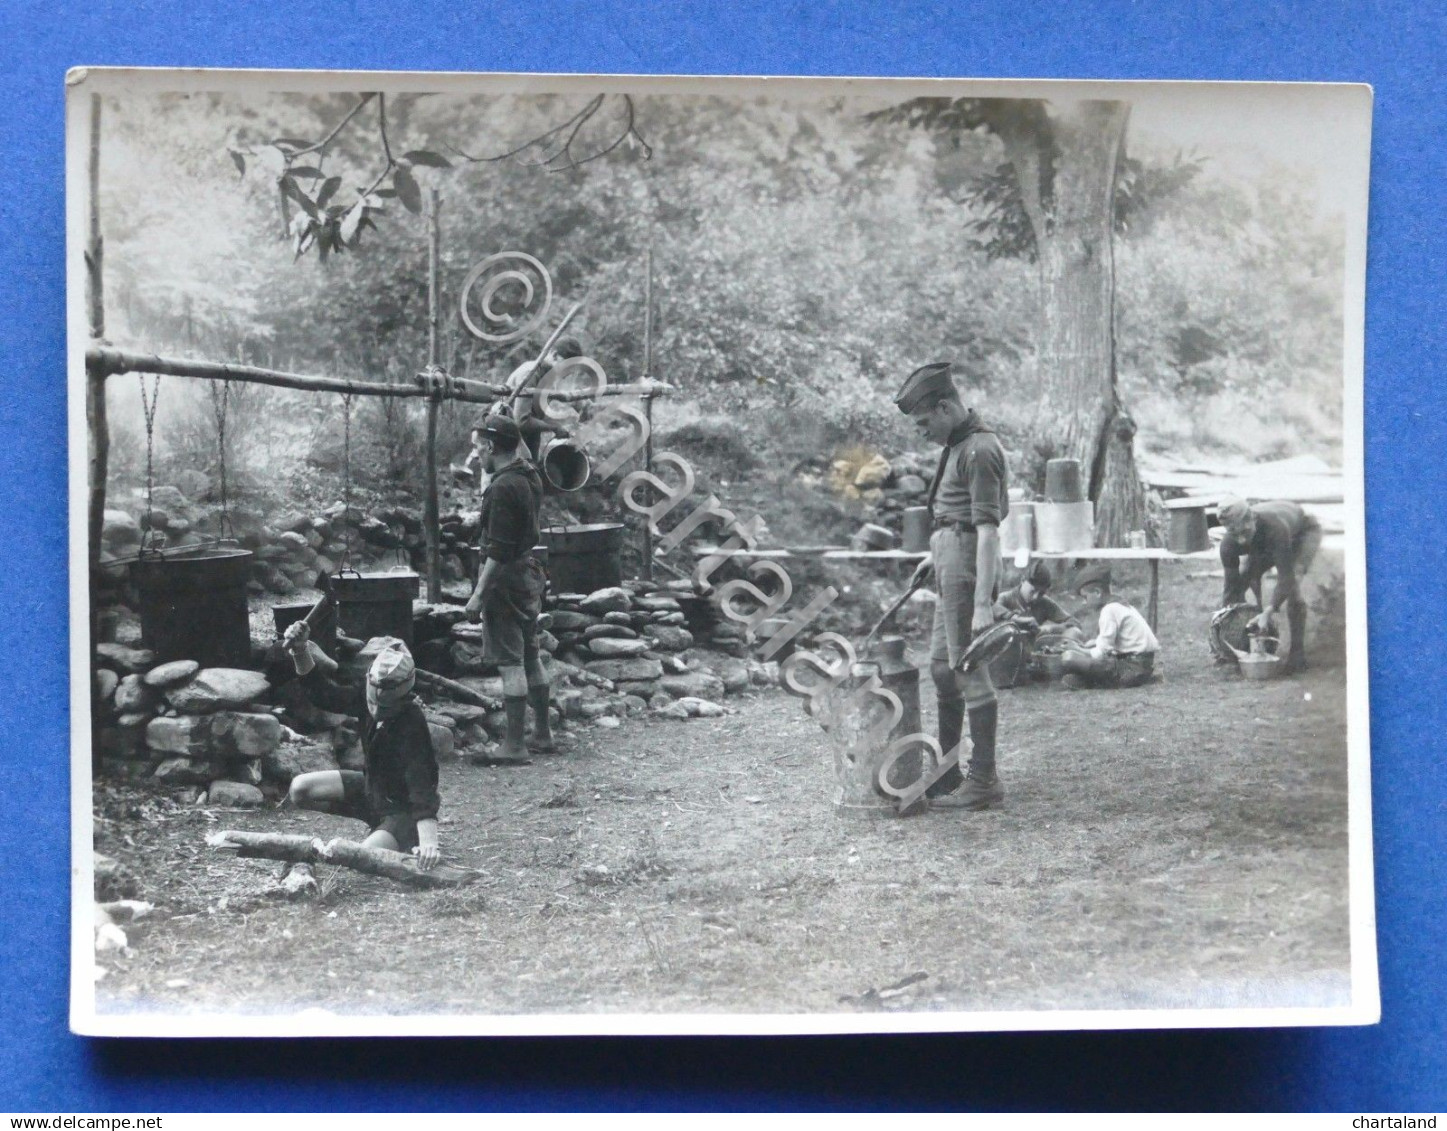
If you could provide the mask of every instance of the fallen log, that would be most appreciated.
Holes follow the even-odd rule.
[[[239,857],[281,860],[296,863],[336,865],[421,888],[456,886],[476,881],[484,872],[443,862],[423,872],[412,855],[384,849],[366,847],[359,843],[338,838],[326,843],[317,838],[299,834],[275,834],[224,830],[208,835],[207,847],[233,853]]]
[[[502,709],[504,705],[500,699],[484,695],[454,680],[417,667],[415,671],[417,684],[444,693],[456,701],[466,703],[492,711]]]

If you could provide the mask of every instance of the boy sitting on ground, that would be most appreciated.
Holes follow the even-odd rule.
[[[308,691],[323,708],[357,716],[361,721],[361,741],[365,762],[365,771],[328,770],[299,774],[290,782],[289,799],[295,806],[364,820],[371,829],[362,846],[412,853],[423,871],[432,868],[440,859],[437,826],[439,772],[426,719],[413,693],[416,666],[401,640],[377,653],[362,686],[344,686],[327,677],[339,675],[338,665],[310,642],[306,622],[297,621],[286,629],[283,643]]]
[[[1141,613],[1125,601],[1112,599],[1110,578],[1107,572],[1088,576],[1077,583],[1076,594],[1085,601],[1085,612],[1097,614],[1099,627],[1095,639],[1080,645],[1068,645],[1063,655],[1064,684],[1071,689],[1098,688],[1128,688],[1141,686],[1154,680],[1154,664],[1159,642]]]
[[[1001,593],[993,606],[996,623],[1011,622],[1024,633],[999,659],[991,663],[991,674],[998,687],[1013,687],[1024,681],[1048,678],[1043,655],[1058,651],[1067,640],[1079,640],[1083,638],[1077,623],[1049,594],[1053,576],[1045,562],[1037,560],[1032,563],[1019,584]]]

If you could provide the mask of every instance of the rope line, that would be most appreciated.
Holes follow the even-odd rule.
[[[138,372],[146,435],[146,509],[141,554],[145,554],[150,549],[159,549],[149,544],[159,540],[158,532],[154,529],[153,516],[153,500],[154,478],[153,466],[154,446],[154,428],[161,378],[159,374],[154,375],[150,393],[147,393],[145,375]]]

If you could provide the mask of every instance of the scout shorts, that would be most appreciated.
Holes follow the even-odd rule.
[[[482,612],[484,660],[502,666],[523,666],[528,651],[536,651],[537,620],[541,612],[542,595],[546,584],[546,575],[540,563],[530,555],[506,565],[501,581],[484,598]]]
[[[389,832],[397,842],[401,852],[409,852],[419,844],[416,821],[410,815],[403,813],[380,813],[371,807],[367,794],[364,774],[358,771],[341,770],[344,793],[343,801],[333,804],[331,811],[336,815],[361,820],[368,825],[371,832],[381,830]]]

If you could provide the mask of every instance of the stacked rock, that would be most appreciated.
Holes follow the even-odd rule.
[[[263,673],[248,669],[202,668],[193,660],[180,660],[158,665],[149,649],[102,643],[97,649],[93,696],[94,744],[99,773],[128,781],[149,778],[167,785],[203,787],[210,805],[260,806],[266,790],[276,796],[285,791],[295,774],[337,768],[362,769],[355,719],[314,707],[299,680],[274,683]],[[452,756],[460,747],[486,742],[503,731],[501,681],[493,689],[485,682],[473,694],[489,697],[489,706],[443,703],[425,708],[435,752],[441,760]],[[369,639],[347,663],[361,671],[392,638]]]
[[[723,711],[716,700],[777,681],[777,667],[746,662],[747,651],[740,626],[737,638],[742,654],[737,658],[721,655],[711,641],[697,641],[677,595],[645,581],[630,581],[627,585],[601,589],[589,594],[560,594],[551,600],[544,621],[556,642],[554,670],[563,673],[565,687],[554,695],[566,718],[601,719],[652,710],[674,717],[706,717]]]
[[[206,786],[212,804],[258,805],[264,800],[259,788],[265,777],[264,759],[280,746],[283,729],[275,708],[258,703],[271,689],[264,675],[247,669],[202,668],[194,661],[182,660],[156,665],[151,651],[118,644],[98,645],[93,694],[96,752],[100,773],[132,780],[149,777],[166,784]]]
[[[425,533],[420,513],[404,507],[383,508],[370,514],[339,502],[317,513],[286,512],[267,520],[261,512],[245,506],[230,507],[224,532],[219,507],[189,502],[177,487],[165,486],[152,490],[149,527],[161,548],[183,549],[225,535],[253,553],[248,590],[254,595],[284,595],[312,587],[318,572],[334,572],[343,562],[363,572],[405,565],[418,570],[425,568]],[[110,563],[133,557],[140,548],[147,521],[144,499],[137,499],[131,510],[107,509],[102,534],[102,567],[109,580],[122,580],[124,567]],[[442,579],[458,582],[468,576],[462,553],[467,525],[459,517],[455,525],[440,530]]]

